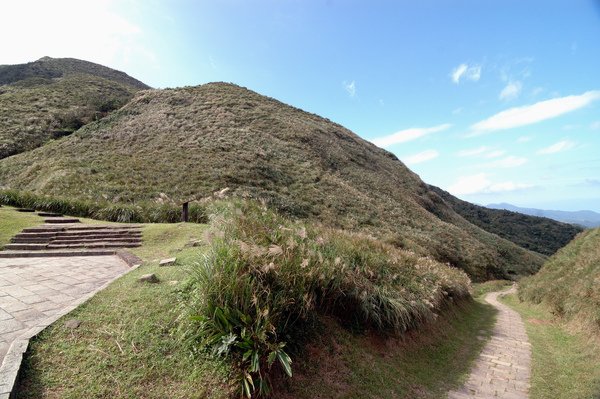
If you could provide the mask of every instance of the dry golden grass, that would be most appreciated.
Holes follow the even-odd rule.
[[[148,87],[123,73],[92,63],[71,59],[51,59],[47,58],[28,64],[0,66],[0,159],[38,147],[48,141],[71,133],[81,126],[104,116],[109,112],[122,106],[139,90]]]
[[[206,197],[228,186],[232,195],[262,199],[279,210],[296,217],[312,219],[333,227],[366,232],[395,245],[460,267],[475,279],[506,278],[535,272],[543,262],[543,257],[478,228],[458,215],[434,192],[392,154],[373,145],[340,125],[231,84],[216,83],[195,87],[140,92],[126,106],[107,117],[86,126],[73,135],[30,152],[0,161],[0,186],[54,195],[122,202],[164,199],[177,200]]]
[[[536,275],[523,280],[520,285],[519,297],[534,303],[542,303],[548,306],[554,315],[561,317],[577,330],[588,332],[593,336],[600,339],[600,229],[587,230],[579,235],[568,245],[559,251],[545,263],[541,270]]]

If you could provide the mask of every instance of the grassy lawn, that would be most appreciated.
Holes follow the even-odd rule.
[[[600,397],[600,349],[597,342],[591,342],[582,335],[570,333],[564,326],[557,322],[544,306],[519,301],[515,294],[502,298],[504,302],[520,313],[524,320],[532,349],[532,373],[530,399],[551,399],[558,398],[581,399],[591,399]]]
[[[355,334],[338,326],[333,322],[327,324],[314,345],[309,345],[303,363],[296,365],[299,371],[286,389],[282,389],[276,396],[286,398],[432,398],[443,398],[449,390],[460,387],[467,377],[471,367],[491,333],[495,319],[495,309],[476,300],[451,311],[431,326],[414,334],[408,334],[401,340],[366,334]]]
[[[15,207],[2,206],[0,209],[0,249],[6,244],[9,243],[11,238],[25,228],[32,227],[38,225],[43,224],[43,218],[33,213],[27,213],[17,212]]]
[[[144,224],[144,246],[131,251],[145,260],[143,265],[120,279],[63,319],[58,321],[33,340],[23,365],[23,371],[16,398],[235,398],[239,388],[227,363],[199,354],[191,354],[179,331],[179,289],[188,276],[187,266],[197,260],[205,248],[189,246],[190,241],[203,238],[207,225],[190,224]],[[278,381],[275,398],[440,398],[449,390],[461,385],[490,333],[494,322],[495,311],[489,306],[473,300],[446,312],[432,325],[398,339],[369,333],[356,333],[340,327],[338,323],[329,319],[325,321],[320,332],[300,354],[294,354],[294,378]],[[154,285],[140,284],[136,278],[145,273],[156,273],[162,282]],[[177,255],[177,266],[158,268],[159,259]],[[74,318],[83,322],[76,330],[64,328],[64,320]],[[25,214],[16,214],[23,218],[37,217]]]
[[[190,239],[201,238],[206,226],[195,224],[158,224],[144,226],[144,246],[131,251],[145,260],[143,265],[117,281],[66,317],[81,320],[82,324],[75,330],[68,330],[63,325],[64,320],[60,320],[32,341],[30,351],[24,363],[23,374],[17,394],[18,398],[223,398],[229,394],[229,369],[221,362],[193,355],[181,341],[177,320],[179,315],[177,291],[187,276],[187,269],[180,264],[192,262],[203,249],[195,247],[185,247]],[[161,280],[160,284],[149,285],[136,282],[139,275],[154,272]],[[161,258],[177,255],[178,266],[158,268],[158,262]]]

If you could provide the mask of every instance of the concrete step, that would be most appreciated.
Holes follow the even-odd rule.
[[[50,242],[53,238],[47,238],[41,237],[43,238],[29,237],[20,237],[14,236],[16,237],[11,238],[11,243],[33,243],[31,244],[38,243],[46,243]]]
[[[143,226],[132,224],[130,225],[77,225],[68,227],[69,230],[90,230],[103,229],[120,230],[141,229]]]
[[[37,244],[61,241],[110,241],[142,241],[142,235],[116,234],[100,234],[98,235],[86,235],[82,236],[78,235],[57,235],[37,237],[35,236],[25,236],[17,235],[10,240],[14,244],[23,243]]]
[[[65,230],[58,230],[60,231],[40,232],[26,232],[15,235],[15,238],[38,238],[49,239],[57,237],[100,237],[104,236],[119,237],[131,236],[132,237],[141,237],[142,235],[141,231],[137,230],[93,230],[87,231],[81,230],[77,231]]]
[[[59,240],[66,239],[64,240],[73,239],[91,239],[114,238],[130,238],[141,239],[142,235],[137,233],[135,234],[121,234],[108,233],[104,234],[87,234],[83,235],[77,234],[58,234],[53,237],[53,239],[61,239]]]
[[[47,244],[47,249],[64,249],[87,248],[132,248],[141,246],[141,242],[92,242],[94,243],[70,244],[52,244],[54,243]]]
[[[116,238],[106,238],[102,237],[104,238],[88,239],[75,238],[71,239],[56,239],[49,242],[49,244],[83,244],[87,243],[108,242],[118,242],[116,243],[123,242],[129,243],[131,242],[136,243],[140,243],[143,241],[139,238],[118,237]]]
[[[5,245],[4,244],[4,249],[7,250],[26,250],[30,251],[35,250],[41,250],[46,249],[48,244],[46,243],[10,243]]]
[[[53,218],[48,218],[43,221],[47,224],[63,224],[80,223],[80,220],[76,218],[60,217],[51,217]]]
[[[96,249],[92,250],[86,249],[72,249],[70,250],[51,250],[37,251],[15,250],[0,251],[0,258],[10,258],[33,257],[56,257],[79,256],[95,256],[114,255],[117,251],[113,249]]]
[[[59,224],[55,225],[46,225],[39,227],[26,228],[22,230],[22,233],[41,233],[48,232],[71,231],[88,231],[92,230],[123,231],[132,231],[130,230],[139,231],[142,226],[134,225],[129,226],[97,225],[66,226],[62,226]]]

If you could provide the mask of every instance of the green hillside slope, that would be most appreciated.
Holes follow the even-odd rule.
[[[583,232],[564,248],[560,250],[546,262],[538,274],[522,281],[519,293],[520,298],[534,302],[547,304],[555,315],[563,317],[572,324],[589,331],[600,336],[600,228]]]
[[[109,112],[120,107],[133,97],[135,92],[149,87],[121,72],[96,64],[69,58],[57,59],[46,57],[32,63],[16,65],[0,65],[0,159],[35,148],[52,139],[67,135],[85,124],[104,116]]]
[[[126,202],[142,200],[177,200],[207,197],[216,191],[227,188],[231,194],[262,199],[280,210],[297,217],[313,219],[334,227],[366,232],[399,246],[463,268],[475,279],[502,278],[535,272],[543,262],[543,257],[487,232],[466,221],[392,154],[373,145],[340,125],[231,84],[216,83],[203,86],[140,92],[124,107],[105,118],[86,126],[70,136],[29,152],[0,161],[0,186],[55,195]]]
[[[437,194],[460,215],[468,221],[485,230],[511,241],[524,248],[546,255],[552,255],[559,249],[568,244],[583,228],[543,217],[530,216],[520,213],[497,209],[492,209],[480,206],[458,199],[442,189],[431,185],[428,187]]]

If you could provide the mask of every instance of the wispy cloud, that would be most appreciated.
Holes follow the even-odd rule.
[[[600,121],[595,121],[590,124],[590,129],[595,130],[599,130],[600,128]]]
[[[356,93],[356,84],[354,80],[353,80],[350,82],[343,81],[342,83],[344,90],[348,93],[351,98],[355,97]]]
[[[572,141],[568,140],[563,140],[549,146],[539,150],[537,154],[554,154],[560,152],[565,151],[575,146],[576,143]]]
[[[456,155],[460,157],[471,157],[486,158],[490,159],[499,157],[505,154],[505,151],[501,150],[494,150],[493,148],[485,146],[480,146],[480,147],[469,149],[459,151]]]
[[[528,162],[527,158],[512,156],[508,156],[506,157],[486,164],[483,166],[490,168],[511,168],[520,166]]]
[[[582,108],[600,98],[600,91],[589,91],[579,95],[572,95],[539,102],[526,106],[511,108],[496,114],[471,126],[471,132],[467,136],[473,136],[489,132],[508,129],[533,124],[565,114]]]
[[[212,69],[214,70],[218,70],[218,68],[214,59],[212,55],[209,55],[209,63]]]
[[[437,126],[426,128],[412,128],[399,131],[390,135],[385,136],[372,139],[371,142],[376,145],[380,147],[388,147],[395,144],[411,141],[430,134],[446,130],[452,126],[449,124],[443,124]]]
[[[517,139],[518,144],[519,143],[524,143],[528,142],[532,140],[532,137],[528,136],[522,136]]]
[[[404,162],[408,165],[412,165],[428,161],[436,158],[439,156],[439,152],[435,150],[427,150],[404,158]]]
[[[522,89],[522,83],[519,81],[510,81],[502,90],[499,95],[499,99],[507,101],[517,98],[520,94]]]
[[[480,65],[475,65],[469,66],[466,62],[455,67],[450,74],[451,79],[455,84],[459,84],[461,80],[467,79],[475,82],[479,80],[481,76],[481,69],[482,69]]]
[[[543,92],[544,92],[544,88],[540,87],[535,87],[531,92],[531,96],[534,97],[538,96],[539,95]]]
[[[471,149],[467,149],[459,151],[457,154],[460,157],[467,157],[480,155],[484,153],[490,149],[491,148],[484,146],[483,146]]]
[[[484,157],[490,159],[499,157],[505,154],[505,151],[501,150],[494,150],[485,154]]]
[[[448,187],[449,192],[455,195],[460,195],[487,194],[506,192],[528,189],[533,187],[533,185],[520,183],[516,183],[512,181],[499,182],[495,183],[490,180],[489,176],[485,173],[480,173],[478,174],[459,177],[455,183]]]

